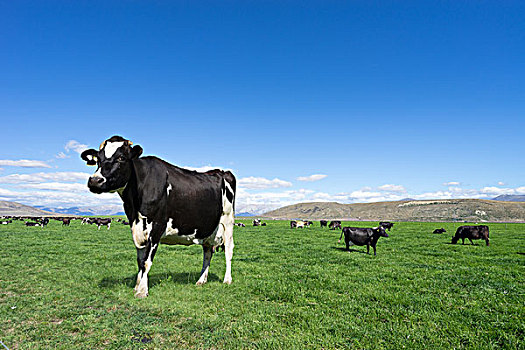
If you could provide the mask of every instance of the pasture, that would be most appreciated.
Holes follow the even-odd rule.
[[[223,253],[215,254],[211,264],[208,284],[195,287],[202,265],[202,247],[160,246],[150,273],[150,297],[136,300],[133,295],[137,269],[135,250],[128,227],[115,222],[109,231],[75,221],[68,228],[53,220],[46,228],[26,227],[20,222],[0,226],[0,339],[9,349],[363,349],[510,349],[525,348],[525,224],[489,224],[491,244],[488,248],[483,241],[474,241],[476,245],[449,245],[458,223],[396,223],[388,238],[379,239],[376,256],[365,254],[366,247],[352,247],[350,252],[344,250],[344,243],[337,244],[341,230],[321,229],[317,220],[312,228],[290,229],[288,221],[267,221],[267,227],[251,227],[251,220],[236,220],[248,226],[234,229],[235,248],[232,265],[233,285],[222,285],[225,267]],[[378,223],[358,222],[350,225],[370,228]],[[443,227],[448,231],[441,235],[432,234],[433,229]]]

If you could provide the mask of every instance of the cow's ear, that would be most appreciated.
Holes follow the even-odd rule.
[[[141,156],[141,155],[143,151],[142,147],[138,145],[137,145],[133,147],[132,146],[131,151],[130,158],[132,159],[136,159]]]
[[[97,164],[97,157],[98,151],[97,151],[94,149],[89,149],[82,152],[81,157],[87,164],[88,165],[92,166]]]

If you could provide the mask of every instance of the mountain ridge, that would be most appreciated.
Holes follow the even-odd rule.
[[[434,200],[413,200],[382,202],[345,204],[334,202],[322,202],[298,203],[267,212],[260,216],[270,219],[307,219],[311,220],[330,219],[336,219],[358,221],[380,221],[384,220],[397,221],[447,221],[492,222],[525,222],[525,202],[508,202],[492,200],[474,199],[436,199]]]

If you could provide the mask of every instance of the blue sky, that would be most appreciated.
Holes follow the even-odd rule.
[[[517,1],[360,1],[0,1],[0,114],[3,130],[0,146],[0,199],[53,207],[120,205],[118,197],[92,195],[85,188],[86,176],[94,171],[77,157],[83,147],[96,147],[105,139],[117,133],[143,146],[145,154],[158,156],[180,166],[199,168],[209,166],[233,169],[239,181],[238,209],[260,210],[303,201],[333,200],[345,203],[410,198],[491,198],[499,194],[525,194],[523,147],[525,84],[525,3]]]

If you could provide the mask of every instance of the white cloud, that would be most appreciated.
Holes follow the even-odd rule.
[[[449,181],[451,182],[446,182],[442,184],[445,186],[457,186],[461,185],[461,183],[456,181]]]
[[[489,195],[493,195],[497,196],[502,195],[512,195],[516,194],[516,190],[514,189],[509,188],[491,187],[485,187],[480,190],[481,193]]]
[[[384,184],[386,185],[379,186],[378,188],[380,191],[395,192],[406,192],[406,190],[404,186],[400,185],[388,184]]]
[[[87,185],[79,183],[66,183],[53,182],[49,183],[32,183],[20,185],[19,188],[30,189],[35,189],[55,191],[78,192],[76,193],[83,192],[87,192]]]
[[[505,184],[505,183],[500,181],[501,182],[496,183],[500,186],[504,186]]]
[[[75,140],[71,140],[67,142],[64,148],[68,152],[72,150],[80,154],[81,153],[85,150],[88,149],[88,146],[81,143]]]
[[[245,177],[247,178],[242,178],[237,181],[239,186],[251,189],[259,189],[274,188],[291,187],[293,183],[275,178],[272,180],[260,177]]]
[[[51,168],[51,166],[47,164],[47,163],[43,161],[29,160],[21,159],[23,160],[0,160],[0,166],[12,166],[17,167],[36,168]]]
[[[87,181],[90,175],[89,173],[77,172],[61,172],[47,173],[39,172],[41,173],[27,174],[13,174],[1,177],[0,178],[0,183],[18,184],[23,183],[37,183],[49,181],[64,182],[68,182]]]
[[[69,158],[71,157],[67,155],[63,152],[59,152],[55,157],[58,159],[64,159]]]
[[[298,177],[297,180],[299,181],[312,182],[321,180],[327,177],[327,175],[321,174],[313,174],[313,175],[302,177]]]

